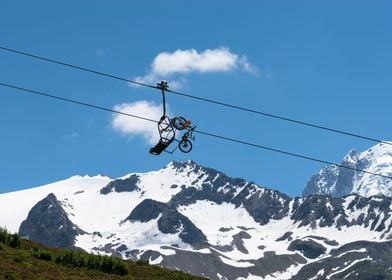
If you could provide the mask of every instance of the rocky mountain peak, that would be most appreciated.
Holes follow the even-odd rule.
[[[190,172],[197,173],[201,170],[206,168],[202,166],[191,160],[187,160],[185,161],[180,162],[174,161],[170,162],[164,169],[172,169],[176,171],[178,173],[176,174],[181,173],[186,172],[184,173]]]
[[[20,235],[27,237],[31,240],[45,244],[49,246],[56,247],[74,248],[75,237],[85,232],[71,222],[67,214],[64,210],[60,202],[52,192],[43,199],[36,204],[30,211],[27,218],[21,225],[19,231]]]
[[[191,160],[185,160],[187,161],[178,162],[174,161],[168,164],[161,172],[169,171],[170,170],[174,170],[174,175],[177,177],[193,177],[196,179],[191,182],[191,186],[196,186],[203,187],[215,185],[213,186],[217,187],[234,188],[243,187],[247,182],[243,179],[237,178],[233,178],[228,176],[224,173],[215,169],[208,167],[203,166]]]
[[[193,168],[196,166],[200,166],[197,163],[192,160],[186,160],[181,162],[173,161],[168,164],[168,166],[171,166],[177,169],[183,169],[188,167]]]
[[[355,193],[366,197],[376,195],[381,195],[392,196],[392,180],[387,178],[331,165],[324,167],[316,174],[310,178],[303,192],[303,196],[316,193],[321,193],[330,195],[336,197],[341,197],[346,195]],[[353,168],[381,174],[388,176],[392,176],[392,145],[383,143],[379,143],[365,151],[360,153],[355,150],[351,150],[342,160],[341,165]]]
[[[349,151],[343,159],[343,162],[346,163],[355,163],[358,159],[359,154],[358,153],[355,149],[353,149]]]

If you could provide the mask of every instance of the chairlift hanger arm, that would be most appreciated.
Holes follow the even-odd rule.
[[[164,80],[163,80],[159,83],[157,83],[157,88],[161,89],[162,95],[163,112],[162,118],[166,117],[166,104],[165,91],[168,90],[169,86],[168,87],[168,82]]]

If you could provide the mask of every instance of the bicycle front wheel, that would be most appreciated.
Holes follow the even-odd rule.
[[[184,129],[183,125],[186,123],[186,119],[182,117],[176,117],[172,119],[172,123],[175,128],[179,130],[183,130]]]

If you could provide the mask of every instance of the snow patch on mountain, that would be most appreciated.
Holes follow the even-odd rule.
[[[68,179],[35,188],[2,194],[0,196],[0,226],[4,227],[13,232],[18,232],[20,224],[26,219],[30,209],[42,199],[51,193],[55,194],[57,198],[63,199],[66,202],[70,197],[75,196],[82,192],[91,191],[93,192],[99,188],[99,186],[105,186],[111,179],[108,177],[100,175],[92,177],[85,175],[87,176],[74,176]],[[70,210],[70,219],[73,216]],[[91,215],[91,207],[90,209],[90,217]]]
[[[191,205],[185,206],[180,206],[178,209],[180,213],[188,217],[207,237],[210,244],[215,245],[229,245],[232,241],[232,235],[241,232],[241,227],[252,228],[259,226],[243,207],[236,208],[234,204],[228,203],[219,204],[205,200],[201,200]],[[219,223],[215,222],[219,220]]]
[[[160,217],[145,223],[137,222],[126,222],[118,226],[116,230],[104,232],[99,232],[99,234],[82,234],[76,237],[76,241],[75,245],[87,251],[98,253],[105,252],[105,247],[110,244],[110,248],[114,251],[122,245],[124,248],[121,253],[122,257],[127,258],[129,257],[124,253],[130,249],[136,249],[140,252],[135,253],[135,258],[138,258],[144,252],[150,250],[158,251],[163,255],[171,255],[176,254],[174,250],[167,248],[161,248],[163,244],[175,244],[185,249],[193,249],[190,245],[183,243],[177,234],[164,234],[158,230],[157,222]],[[112,254],[112,251],[108,250],[107,254]]]

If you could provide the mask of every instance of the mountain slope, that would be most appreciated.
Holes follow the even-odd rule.
[[[143,263],[137,263],[121,261],[120,262],[125,270],[121,270],[123,275],[118,275],[118,271],[113,271],[110,273],[105,273],[95,268],[88,268],[88,262],[83,265],[73,263],[61,264],[58,257],[64,255],[70,256],[70,252],[63,250],[46,248],[40,244],[22,239],[18,246],[10,246],[0,241],[0,279],[95,279],[127,279],[138,280],[152,279],[171,280],[175,279],[188,280],[206,279],[185,274],[176,271],[172,271]],[[84,252],[73,255],[88,260],[90,256]],[[5,233],[1,230],[1,236]],[[119,261],[114,258],[114,262]]]
[[[316,193],[321,193],[337,197],[341,197],[350,194],[358,194],[364,197],[378,195],[392,196],[392,180],[387,178],[355,171],[349,169],[332,166],[328,166],[321,169],[320,172],[312,176],[308,182],[303,192],[303,196]],[[366,170],[375,173],[380,173],[387,176],[392,176],[392,146],[387,144],[380,143],[361,153],[351,150],[344,158],[341,165],[357,169]]]
[[[311,195],[305,198],[291,198],[284,194],[237,178],[231,178],[220,172],[188,161],[180,163],[173,162],[160,170],[147,173],[135,173],[116,179],[105,177],[75,177],[53,184],[29,190],[0,195],[0,223],[31,238],[30,233],[42,231],[38,225],[26,229],[25,225],[33,225],[42,220],[46,221],[46,230],[50,230],[51,241],[58,240],[67,232],[73,243],[65,246],[71,248],[77,247],[89,252],[119,256],[126,259],[146,259],[151,263],[215,279],[289,279],[297,275],[315,277],[324,263],[332,264],[319,279],[327,277],[334,279],[336,271],[353,272],[345,279],[356,279],[357,264],[362,262],[376,270],[392,266],[392,257],[384,257],[381,261],[378,254],[372,253],[382,241],[389,246],[392,235],[392,199],[384,196],[366,198],[357,195],[335,198],[323,195]],[[3,211],[16,212],[16,219],[11,219]],[[30,198],[34,200],[22,205],[16,201]],[[59,218],[51,213],[55,208]],[[359,240],[363,241],[360,248],[356,245]],[[64,246],[60,243],[51,245]]]

